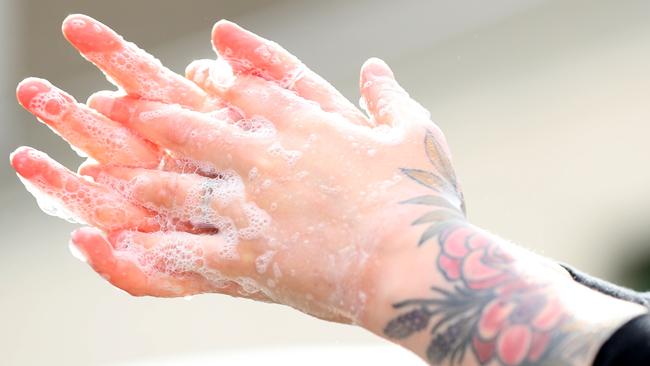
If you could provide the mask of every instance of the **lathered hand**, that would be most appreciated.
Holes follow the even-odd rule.
[[[361,92],[369,118],[287,51],[226,21],[217,22],[211,37],[220,59],[195,61],[187,69],[188,80],[163,67],[159,62],[100,23],[86,16],[70,16],[62,26],[67,39],[126,92],[100,92],[90,98],[87,107],[43,80],[29,78],[18,87],[18,98],[23,105],[69,142],[99,162],[83,165],[79,172],[94,179],[90,182],[54,163],[45,154],[26,148],[17,150],[11,161],[20,175],[38,192],[55,200],[71,216],[97,227],[77,230],[71,237],[96,271],[117,286],[135,295],[180,296],[206,292],[219,292],[288,304],[319,317],[347,322],[360,319],[376,281],[372,264],[394,244],[384,238],[398,228],[395,216],[411,208],[397,203],[413,196],[427,196],[442,208],[432,220],[463,219],[462,202],[443,136],[425,112],[396,82],[390,69],[379,59],[371,59],[361,67]]]

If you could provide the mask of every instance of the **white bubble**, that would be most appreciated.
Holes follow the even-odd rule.
[[[285,73],[284,77],[276,82],[280,85],[286,89],[293,90],[296,84],[305,74],[307,69],[305,65],[299,62],[298,65],[294,69],[290,71]]]
[[[295,174],[295,176],[296,180],[300,180],[304,178],[309,175],[309,172],[304,170]]]
[[[182,108],[177,105],[165,105],[154,110],[144,111],[139,114],[139,119],[143,121],[147,121],[171,117],[180,113],[182,113]]]
[[[268,251],[267,251],[263,254],[257,257],[255,261],[255,265],[257,273],[262,274],[266,272],[269,265],[272,259],[276,252],[272,250]]]
[[[271,222],[271,218],[268,214],[253,203],[247,203],[242,206],[245,215],[248,221],[248,226],[243,228],[239,229],[239,235],[241,238],[249,240],[259,238],[264,232]]]
[[[338,185],[334,186],[329,186],[324,184],[320,184],[319,187],[320,191],[328,195],[335,195],[341,192],[343,189],[342,187]]]
[[[255,177],[256,179],[259,173],[257,167],[252,167],[249,172],[248,175],[249,180],[255,180]]]
[[[272,52],[266,44],[261,44],[261,45],[257,47],[254,51],[261,59],[265,61],[269,61],[272,56]]]
[[[65,137],[83,135],[85,140],[105,147],[102,158],[105,163],[113,163],[115,158],[111,152],[117,151],[127,156],[132,148],[128,141],[133,138],[130,131],[124,128],[114,128],[105,121],[105,117],[92,110],[75,107],[76,102],[70,97],[57,90],[52,88],[46,92],[39,93],[30,100],[29,107],[36,114],[56,123],[56,129],[47,124],[56,133]],[[71,148],[81,157],[87,157],[86,152],[71,144]],[[69,119],[79,123],[60,123],[64,116]]]
[[[288,150],[284,149],[282,145],[278,142],[271,144],[267,150],[271,156],[279,157],[285,160],[288,164],[290,166],[294,165],[297,161],[302,155],[302,152],[297,150]]]
[[[173,102],[178,96],[181,91],[178,87],[175,87],[175,74],[163,67],[161,62],[152,56],[143,52],[134,44],[130,42],[123,42],[124,47],[118,52],[89,52],[85,53],[85,57],[95,64],[109,65],[116,73],[131,75],[135,80],[131,84],[133,88],[129,93],[138,95],[144,99],[161,101],[166,102]],[[151,71],[164,70],[161,72],[157,72],[156,78],[151,77]],[[106,78],[113,82],[110,77]]]
[[[208,78],[208,82],[213,86],[219,88],[227,88],[234,83],[235,79],[231,65],[225,60],[221,58],[219,58],[212,62],[209,71]]]
[[[233,124],[241,130],[234,135],[238,136],[253,136],[258,138],[262,138],[271,137],[275,135],[276,131],[275,127],[272,122],[260,116],[255,116],[245,119],[240,119]]]
[[[218,176],[220,171],[213,163],[206,161],[193,159],[175,152],[172,154],[175,164],[179,170],[183,173],[193,173],[202,175],[208,177],[214,177]],[[162,164],[164,167],[164,161]]]
[[[272,269],[274,277],[277,279],[281,277],[282,277],[282,272],[277,262],[274,262],[272,266]]]
[[[261,291],[261,287],[260,286],[256,281],[251,278],[245,277],[239,277],[235,279],[235,282],[239,284],[242,288],[243,294],[241,295],[247,295],[259,292]]]
[[[87,224],[87,222],[81,218],[94,216],[94,211],[93,203],[106,205],[104,201],[97,201],[97,197],[93,196],[91,192],[81,187],[80,192],[70,192],[63,190],[56,190],[51,188],[42,177],[32,177],[36,184],[18,176],[28,192],[34,196],[40,209],[46,214],[57,217],[72,223]],[[63,177],[63,186],[65,186],[66,177]],[[73,211],[67,207],[76,209]]]

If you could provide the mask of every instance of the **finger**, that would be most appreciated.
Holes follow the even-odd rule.
[[[153,167],[159,165],[162,153],[155,145],[141,138],[119,123],[113,121],[80,103],[76,102],[74,98],[63,91],[53,86],[46,80],[34,78],[28,78],[21,82],[17,89],[17,97],[21,105],[45,123],[71,145],[79,149],[100,163],[132,166]]]
[[[166,68],[155,58],[132,43],[126,41],[120,36],[105,25],[85,15],[76,14],[69,16],[64,20],[62,28],[64,35],[73,46],[78,49],[81,54],[104,72],[108,78],[124,89],[130,95],[146,99],[179,104],[201,111],[209,101],[205,92],[188,80]]]
[[[218,169],[213,165],[187,157],[176,151],[170,151],[163,151],[158,167],[161,170],[182,173],[193,173],[209,177],[213,177],[218,173]],[[103,116],[102,112],[105,113],[112,113],[106,109],[106,104],[102,102],[107,98],[121,98],[124,94],[110,91],[99,91],[90,96],[87,102],[88,107],[89,107]],[[240,120],[242,118],[240,113],[231,108],[221,108],[205,114],[210,118],[219,120],[230,121]],[[128,121],[121,121],[120,125],[124,126]],[[113,117],[124,117],[123,115],[117,114]],[[117,165],[132,166],[129,164],[112,164]],[[95,162],[89,162],[91,165]],[[132,131],[129,127],[127,130]]]
[[[185,70],[185,77],[193,82],[206,91],[205,85],[209,76],[209,71],[213,60],[207,59],[202,59],[198,60],[195,60],[188,64]]]
[[[235,104],[235,108],[225,108],[212,114],[220,113],[225,114],[230,120],[237,121],[245,117],[240,112],[249,111],[248,115],[266,115],[270,111],[277,111],[278,104],[287,107],[294,103],[300,105],[309,106],[313,109],[313,104],[304,103],[300,98],[296,98],[294,94],[285,92],[282,88],[258,77],[245,75],[236,78],[248,80],[243,82],[234,78],[230,65],[222,59],[212,60],[205,59],[193,61],[186,69],[186,77],[196,83],[210,94],[227,98],[229,93],[226,92],[231,88],[231,97],[228,101]],[[269,89],[255,95],[261,98],[255,102],[249,102],[253,98],[246,98],[246,102],[237,104],[239,98],[231,98],[239,94],[254,93],[256,88]],[[275,118],[277,124],[281,124],[287,117]],[[274,96],[269,100],[269,94]],[[255,108],[261,106],[267,108]],[[260,106],[261,101],[265,102]],[[235,83],[240,84],[235,87]]]
[[[218,95],[218,90],[231,84],[234,80],[232,69],[228,63],[220,58],[215,60],[207,59],[194,60],[185,68],[185,75],[187,79],[191,80],[209,94],[212,95]]]
[[[230,119],[236,121],[245,117],[237,114],[237,110],[248,116],[264,116],[270,119],[277,126],[296,128],[299,122],[292,125],[291,121],[304,121],[306,118],[299,118],[307,111],[326,119],[331,117],[313,104],[306,102],[294,94],[267,80],[255,76],[241,75],[236,78],[228,74],[230,67],[221,60],[196,60],[189,65],[186,70],[186,76],[195,82],[210,93],[219,96],[225,101],[230,103],[236,108],[229,108],[226,113]],[[319,118],[311,118],[315,120]]]
[[[303,98],[313,101],[319,104],[324,111],[342,114],[350,122],[362,125],[369,125],[368,119],[348,100],[326,81],[308,68],[294,56],[277,44],[254,34],[229,21],[222,20],[216,23],[212,32],[212,39],[213,45],[218,54],[229,62],[236,74],[242,73],[255,75],[278,83],[282,86],[294,91]]]
[[[102,236],[100,230],[89,228],[81,228],[72,233],[71,243],[85,256],[87,261],[95,271],[115,286],[135,296],[141,296],[145,295],[167,297],[188,295],[209,290],[209,284],[198,276],[173,277],[169,275],[165,275],[165,271],[169,272],[175,269],[181,269],[183,265],[174,267],[172,263],[165,264],[164,260],[159,263],[148,263],[146,257],[141,254],[147,250],[138,243],[121,243],[122,247],[117,249]],[[185,267],[195,265],[190,258]]]
[[[231,67],[225,61],[221,60],[200,59],[192,61],[185,69],[185,78],[193,82],[199,87],[205,91],[212,103],[206,103],[206,107],[199,111],[208,112],[218,110],[225,110],[230,109],[223,100],[220,99],[215,91],[220,85],[228,85],[234,77]]]
[[[414,120],[421,121],[429,121],[429,113],[423,107],[413,100],[397,82],[394,77],[393,73],[388,66],[382,60],[375,58],[371,58],[365,62],[361,69],[360,84],[360,88],[361,94],[368,112],[377,125],[386,125],[399,126]]]
[[[153,219],[152,213],[129,202],[116,192],[104,186],[88,181],[68,170],[50,158],[46,154],[27,147],[23,147],[16,150],[11,157],[11,164],[25,184],[27,188],[37,199],[41,208],[54,215],[99,227],[105,230],[114,230],[124,228],[131,228],[144,231],[152,231],[158,228]]]
[[[149,286],[147,277],[138,266],[137,262],[125,256],[121,256],[116,253],[111,245],[102,236],[99,230],[91,228],[81,228],[73,232],[71,238],[71,242],[83,255],[91,267],[99,274],[114,285],[128,292],[133,295],[143,295],[148,294]]]
[[[237,296],[245,296],[262,299],[268,299],[260,290],[245,292],[236,282],[244,275],[239,261],[231,261],[218,256],[219,250],[225,245],[223,239],[217,235],[195,235],[177,232],[164,232],[146,233],[127,231],[111,233],[107,241],[97,229],[83,228],[72,233],[72,242],[86,258],[91,267],[115,286],[124,290],[133,295],[140,296],[146,295],[164,297],[183,296],[207,292],[219,292]]]
[[[278,130],[308,131],[313,132],[317,124],[345,123],[342,116],[324,111],[318,106],[271,82],[255,76],[239,75],[230,86],[219,91],[223,99],[240,110],[246,116],[261,116],[270,121]]]
[[[270,122],[258,121],[247,131],[234,125],[232,121],[228,122],[205,114],[185,109],[177,105],[170,105],[127,97],[116,97],[105,94],[95,94],[89,101],[90,106],[106,116],[127,126],[154,143],[178,153],[188,158],[212,164],[218,169],[225,169],[231,167],[235,169],[249,169],[253,159],[257,156],[256,151],[257,146],[253,138],[257,140],[272,136],[275,132]]]
[[[149,209],[162,213],[164,216],[188,223],[197,228],[208,229],[218,229],[220,233],[251,240],[261,237],[270,224],[270,216],[255,204],[245,201],[245,189],[242,179],[233,172],[222,172],[218,177],[208,178],[193,174],[181,174],[145,169],[95,165],[86,167],[82,173],[92,176],[96,181],[120,190],[127,196]]]

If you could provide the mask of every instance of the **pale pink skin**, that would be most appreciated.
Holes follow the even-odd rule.
[[[390,69],[379,59],[371,59],[362,66],[360,85],[370,118],[284,49],[223,20],[215,25],[212,36],[214,48],[231,66],[235,76],[229,85],[220,85],[207,75],[214,61],[202,60],[189,65],[186,79],[171,72],[133,44],[129,44],[103,24],[83,15],[72,15],[63,22],[63,34],[85,56],[115,81],[128,95],[103,92],[90,97],[87,107],[42,79],[28,78],[17,87],[18,101],[69,142],[85,152],[100,164],[84,164],[80,174],[95,177],[95,182],[87,181],[53,162],[46,155],[23,147],[12,156],[12,164],[20,175],[42,189],[76,190],[73,184],[61,185],[61,177],[86,187],[82,194],[94,197],[106,197],[108,202],[125,202],[108,207],[62,197],[64,206],[98,229],[84,228],[73,232],[72,241],[85,253],[91,266],[116,286],[136,295],[181,296],[204,292],[220,292],[282,302],[323,318],[347,322],[360,321],[373,280],[366,268],[383,244],[383,236],[396,225],[391,218],[399,208],[386,211],[386,207],[423,190],[402,177],[398,168],[426,166],[428,160],[422,153],[422,142],[426,129],[434,131],[444,146],[444,137],[419,105],[397,84]],[[233,169],[245,184],[245,195],[224,206],[217,200],[210,205],[221,215],[231,218],[239,229],[248,225],[241,205],[251,202],[271,216],[271,221],[258,238],[238,239],[236,260],[215,254],[223,243],[221,235],[204,234],[182,221],[171,231],[157,231],[156,208],[178,212],[186,202],[186,194],[209,179],[197,174],[180,173],[177,155],[211,163],[216,169]],[[162,240],[180,240],[200,249],[200,264],[217,271],[229,279],[250,278],[264,288],[262,292],[246,293],[235,281],[223,286],[194,273],[170,273],[158,265],[159,272],[143,274],[138,261],[115,254],[124,229],[137,231],[132,235],[143,248],[155,247]],[[277,133],[264,136],[246,135],[234,124],[237,118],[264,118],[274,125]],[[141,179],[127,198],[102,183],[107,181]],[[261,273],[255,266],[256,259],[265,254],[271,258],[269,268]],[[98,139],[97,128],[101,134],[119,135],[121,143]],[[292,158],[272,150],[278,146],[297,155]],[[152,118],[143,118],[148,111],[165,111]],[[155,168],[165,159],[165,172]],[[223,112],[223,106],[232,106],[233,111]],[[380,125],[387,130],[377,132]]]
[[[132,294],[168,297],[214,292],[286,304],[317,317],[342,322],[357,322],[379,335],[393,312],[390,304],[427,291],[432,283],[449,286],[444,276],[433,267],[440,250],[434,246],[416,248],[420,231],[409,229],[411,223],[424,209],[397,203],[430,191],[400,174],[400,168],[430,169],[431,164],[422,149],[426,131],[432,132],[448,157],[449,151],[443,135],[424,110],[397,83],[392,72],[382,60],[370,59],[361,68],[360,89],[369,117],[284,49],[225,20],[215,24],[211,39],[221,61],[198,60],[188,66],[185,77],[176,74],[102,24],[84,15],[71,15],[63,22],[63,34],[76,48],[120,86],[123,92],[99,92],[84,105],[42,79],[28,78],[17,87],[18,101],[65,139],[97,161],[83,164],[76,175],[33,148],[20,148],[11,156],[11,163],[21,177],[43,193],[54,196],[62,206],[89,225],[72,233],[72,243],[84,254],[92,268],[116,286]],[[234,256],[222,255],[227,243],[224,233],[196,225],[184,213],[207,208],[230,220],[240,230],[250,225],[246,210],[253,206],[266,212],[270,219],[255,236],[239,237]],[[209,162],[212,169],[232,171],[241,177],[244,190],[225,201],[215,196],[197,201],[191,193],[208,183],[215,172],[187,165],[187,160]],[[269,120],[277,131],[273,134],[246,134],[236,124],[240,118]],[[616,301],[608,305],[618,317],[602,324],[617,324],[642,310]],[[404,345],[423,355],[424,337],[403,341]],[[455,192],[441,192],[454,205],[461,205]],[[455,260],[450,251],[447,268],[453,272]],[[591,304],[607,300],[593,293]],[[222,71],[226,61],[235,75]],[[569,280],[557,269],[559,282]],[[209,275],[219,273],[219,281]]]

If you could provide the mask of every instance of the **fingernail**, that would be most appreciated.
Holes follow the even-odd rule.
[[[362,67],[364,74],[383,77],[389,77],[394,78],[393,72],[387,64],[382,60],[378,58],[374,57],[367,60]]]
[[[91,108],[106,116],[110,115],[114,107],[115,101],[115,97],[109,95],[105,92],[100,92],[93,94],[89,97],[87,101],[87,105]]]
[[[51,90],[51,85],[46,80],[38,78],[33,77],[29,77],[19,83],[17,87],[16,94],[18,100],[21,105],[27,109],[29,108],[30,103],[34,97],[42,93],[46,93]]]
[[[92,164],[84,165],[82,164],[79,169],[78,172],[79,175],[91,177],[96,180],[101,171],[100,165],[96,164]]]
[[[225,19],[221,19],[213,25],[212,34],[212,40],[213,44],[217,49],[226,48],[233,43],[235,38],[244,34],[252,34],[241,27],[235,23],[232,22]],[[227,57],[229,55],[222,55]]]
[[[220,19],[220,20],[216,22],[213,28],[213,31],[217,29],[217,28],[221,29],[225,29],[229,28],[238,29],[236,28],[242,29],[237,24],[226,19]]]
[[[36,175],[39,171],[38,165],[35,159],[38,155],[37,151],[29,147],[23,146],[15,150],[10,156],[10,162],[12,166],[21,177],[28,179]]]
[[[75,46],[79,51],[84,52],[102,51],[103,52],[119,47],[119,36],[109,28],[100,22],[88,16],[80,14],[73,14],[65,18],[62,25],[62,31],[67,40]]]

